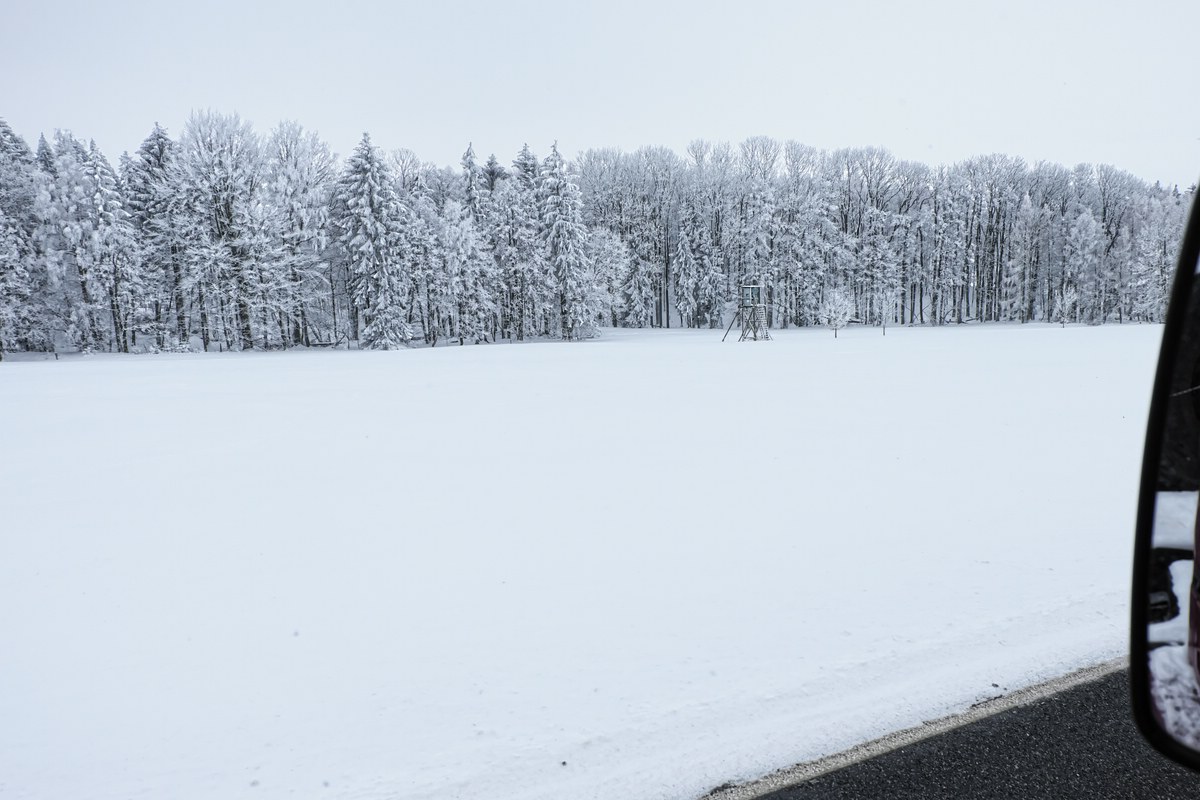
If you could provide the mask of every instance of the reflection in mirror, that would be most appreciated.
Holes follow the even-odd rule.
[[[1159,491],[1156,497],[1153,546],[1149,580],[1149,613],[1148,638],[1151,690],[1155,712],[1161,726],[1181,744],[1200,750],[1200,693],[1194,671],[1197,638],[1189,625],[1189,620],[1200,616],[1189,614],[1196,595],[1193,580],[1194,544],[1197,491]]]
[[[1153,498],[1142,497],[1142,503],[1152,502],[1153,520],[1148,543],[1142,538],[1139,560],[1143,570],[1144,650],[1148,663],[1149,707],[1157,727],[1178,745],[1200,754],[1200,609],[1200,588],[1194,565],[1199,528],[1197,516],[1200,493],[1200,293],[1192,271],[1179,277],[1178,297],[1189,300],[1183,308],[1172,307],[1171,314],[1182,313],[1182,319],[1167,325],[1159,371],[1169,374],[1169,382],[1164,384],[1162,375],[1156,385],[1150,435],[1159,435],[1156,464],[1149,459],[1143,468],[1156,470],[1150,485],[1144,475],[1143,493],[1153,486]]]

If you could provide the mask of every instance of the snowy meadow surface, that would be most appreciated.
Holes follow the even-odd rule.
[[[0,365],[0,564],[0,796],[15,798],[391,798],[680,800],[965,708],[980,700],[1123,653],[1140,448],[1161,326],[1008,326],[930,329],[775,330],[772,343],[720,343],[720,331],[613,331],[586,343],[442,347],[409,351],[81,357]]]

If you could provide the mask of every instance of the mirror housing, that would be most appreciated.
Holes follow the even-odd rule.
[[[1130,682],[1135,723],[1153,747],[1179,763],[1200,771],[1200,576],[1193,569],[1200,533],[1197,517],[1197,498],[1200,494],[1200,281],[1195,280],[1200,261],[1200,205],[1193,198],[1169,303],[1152,396],[1142,468],[1137,516],[1131,613]]]

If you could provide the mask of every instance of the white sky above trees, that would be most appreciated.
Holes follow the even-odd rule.
[[[1200,174],[1200,1],[1182,0],[1131,2],[1020,0],[893,2],[739,0],[731,3],[615,0],[593,3],[514,1],[404,2],[207,0],[182,7],[156,0],[65,1],[52,3],[21,2],[7,9],[0,31],[0,115],[31,144],[60,127],[94,140],[112,158],[137,148],[156,120],[177,137],[193,108],[237,112],[263,133],[289,117],[320,133],[343,158],[365,130],[384,149],[409,148],[424,160],[455,165],[471,140],[481,161],[493,152],[507,165],[525,141],[541,156],[555,139],[568,157],[590,147],[666,145],[681,153],[692,138],[735,142],[757,134],[829,148],[877,144],[904,158],[937,164],[993,152],[1064,163],[1107,162],[1152,181],[1190,185]]]

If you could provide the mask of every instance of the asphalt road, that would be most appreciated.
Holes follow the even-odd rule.
[[[1200,798],[1200,774],[1173,764],[1146,745],[1134,726],[1129,709],[1126,669],[1025,706],[1005,711],[971,724],[765,796],[771,800],[890,800],[906,798],[965,800],[980,798],[1077,800]]]

